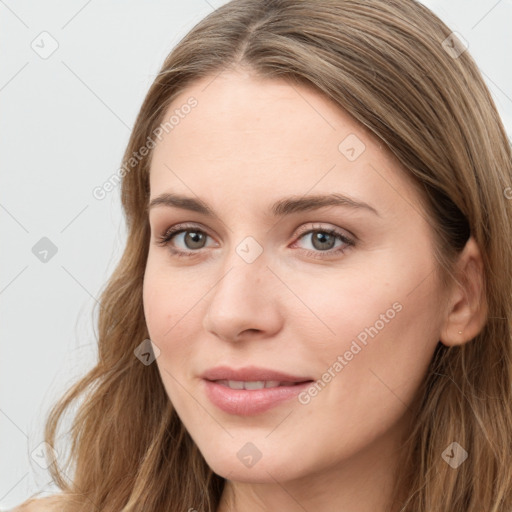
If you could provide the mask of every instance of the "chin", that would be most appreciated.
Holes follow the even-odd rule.
[[[240,482],[255,483],[275,483],[276,480],[281,481],[285,481],[302,477],[302,469],[297,463],[297,459],[280,453],[273,452],[266,457],[264,452],[259,459],[251,465],[250,457],[244,457],[246,453],[250,455],[251,449],[249,444],[243,452],[237,447],[232,449],[228,447],[221,453],[215,451],[206,453],[201,451],[209,467],[218,475],[226,479]]]

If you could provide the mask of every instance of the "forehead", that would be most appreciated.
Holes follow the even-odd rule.
[[[313,88],[281,80],[261,78],[244,71],[229,71],[194,82],[175,98],[164,116],[164,122],[174,116],[172,126],[157,144],[152,157],[150,177],[151,195],[172,190],[204,196],[215,196],[215,191],[222,195],[224,200],[236,200],[241,191],[248,200],[282,196],[282,192],[300,194],[338,191],[351,195],[382,196],[380,203],[389,208],[400,194],[418,203],[420,198],[414,189],[414,184],[398,161],[374,134],[323,94]],[[196,102],[193,108],[183,107],[191,102],[191,97]]]
[[[174,99],[163,119],[168,119],[192,98],[198,103],[188,114],[181,116],[177,123],[168,134],[169,144],[174,140],[192,135],[203,141],[225,142],[231,145],[231,153],[234,157],[238,153],[233,141],[248,142],[244,150],[260,158],[270,155],[289,154],[295,148],[298,158],[308,154],[323,154],[328,147],[337,155],[341,135],[349,129],[367,144],[379,150],[383,149],[381,142],[374,134],[314,87],[302,84],[298,85],[282,79],[271,79],[259,77],[247,71],[224,71],[216,76],[204,78],[193,83]],[[226,149],[219,145],[217,150],[210,146],[208,156],[215,156]],[[267,132],[268,137],[263,137],[263,132]],[[302,142],[309,142],[305,147]],[[277,138],[271,136],[279,134]]]

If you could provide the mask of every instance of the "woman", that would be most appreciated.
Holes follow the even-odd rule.
[[[466,48],[436,16],[415,0],[277,1],[236,0],[217,9],[197,25],[169,55],[141,107],[122,165],[122,200],[129,230],[126,251],[102,295],[99,323],[99,362],[50,412],[45,440],[55,448],[58,420],[77,398],[85,396],[73,424],[70,469],[59,456],[49,470],[63,492],[49,508],[64,511],[175,511],[294,510],[499,512],[512,509],[510,465],[512,461],[511,333],[512,269],[512,151],[492,98]],[[29,503],[27,510],[42,510],[43,500]]]

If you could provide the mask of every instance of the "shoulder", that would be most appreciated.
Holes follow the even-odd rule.
[[[21,504],[6,512],[53,512],[58,511],[58,508],[62,501],[62,497],[58,495],[48,496],[50,497],[36,498],[32,498],[27,500]]]

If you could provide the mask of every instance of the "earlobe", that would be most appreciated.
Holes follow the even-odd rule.
[[[447,346],[461,345],[471,340],[481,332],[487,320],[487,303],[485,291],[485,274],[481,252],[473,237],[470,237],[459,257],[454,270],[457,281],[452,287],[447,302],[444,321],[441,328],[440,341]]]

